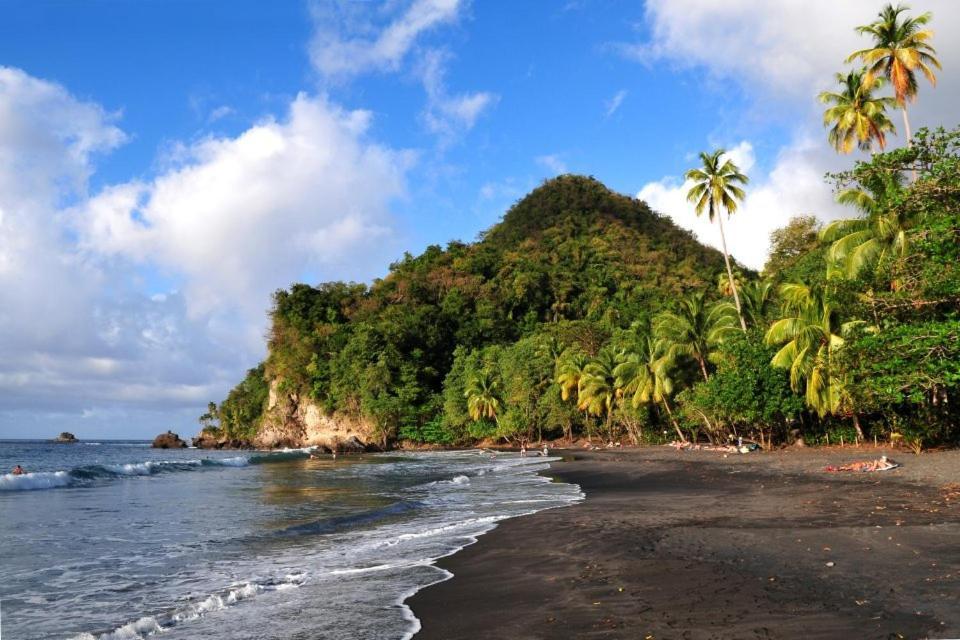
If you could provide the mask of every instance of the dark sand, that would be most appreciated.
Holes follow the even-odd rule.
[[[407,600],[424,627],[415,640],[566,638],[934,638],[960,638],[960,495],[948,500],[943,485],[960,482],[960,453],[888,453],[905,467],[884,473],[827,474],[822,466],[878,457],[883,451],[870,447],[740,455],[653,448],[633,451],[569,452],[576,460],[554,464],[549,475],[581,486],[588,498],[580,504],[507,521],[463,551],[438,563],[455,576]]]

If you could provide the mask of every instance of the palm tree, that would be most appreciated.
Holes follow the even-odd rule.
[[[886,114],[886,108],[895,106],[896,101],[889,97],[874,97],[873,92],[883,86],[885,80],[880,77],[870,77],[865,68],[860,70],[852,70],[846,75],[836,73],[836,78],[842,89],[838,92],[823,91],[818,97],[821,102],[830,106],[824,112],[824,126],[832,126],[827,138],[836,150],[842,153],[851,153],[855,144],[861,151],[870,151],[875,141],[882,152],[886,146],[886,132],[895,133],[895,128]]]
[[[872,176],[864,187],[853,187],[842,190],[837,197],[837,201],[858,208],[863,215],[859,218],[838,220],[830,223],[820,231],[820,240],[832,243],[827,257],[830,262],[836,264],[843,276],[855,278],[882,261],[887,256],[905,257],[908,247],[907,230],[910,224],[902,206],[897,206],[896,199],[902,188],[903,177],[896,173],[884,173]]]
[[[638,351],[627,354],[621,363],[614,369],[615,385],[624,397],[630,397],[633,408],[652,403],[659,403],[663,405],[681,441],[687,441],[673,415],[668,398],[673,393],[673,382],[668,373],[673,364],[672,357],[654,339],[648,337],[640,343]]]
[[[562,400],[566,401],[570,399],[572,394],[576,396],[576,403],[579,409],[579,392],[587,366],[590,362],[590,358],[585,353],[578,351],[565,351],[556,361],[556,381],[560,388]],[[589,441],[591,437],[589,416],[585,413],[585,425]]]
[[[934,34],[931,30],[923,28],[932,18],[932,14],[927,12],[913,18],[901,18],[901,14],[909,10],[909,6],[888,4],[880,12],[877,20],[868,25],[860,26],[856,30],[873,38],[873,46],[853,53],[847,58],[848,63],[859,58],[866,65],[868,85],[871,78],[881,76],[891,83],[897,104],[902,108],[907,145],[911,145],[911,133],[906,103],[915,99],[918,89],[916,71],[920,70],[932,85],[936,86],[936,77],[933,70],[942,68],[935,51],[929,42]]]
[[[768,313],[772,310],[774,299],[774,285],[769,279],[761,281],[749,281],[741,287],[743,310],[751,325],[755,327],[763,325]]]
[[[736,212],[739,201],[746,196],[740,185],[747,185],[748,177],[741,173],[736,164],[730,159],[721,160],[726,150],[719,149],[710,154],[703,152],[699,153],[703,166],[686,171],[685,179],[694,183],[687,195],[688,201],[695,204],[697,215],[701,215],[706,211],[711,224],[716,219],[719,225],[726,268],[742,330],[746,333],[746,324],[742,315],[740,301],[730,262],[721,215],[721,208],[726,210],[729,216]]]
[[[561,390],[561,396],[564,401],[568,400],[571,396],[571,392],[578,392],[581,384],[581,380],[590,361],[589,357],[584,353],[577,351],[569,351],[561,355],[557,362],[557,372],[556,381],[559,385]]]
[[[731,287],[731,281],[727,275],[720,272],[717,277],[717,290],[721,295],[733,297],[734,288],[742,295],[743,283],[743,275],[739,270],[735,270],[733,281],[736,287]],[[740,303],[743,303],[742,298]]]
[[[464,396],[467,400],[468,413],[475,422],[484,419],[493,419],[499,427],[499,415],[503,407],[503,403],[501,399],[501,384],[498,378],[488,370],[484,369],[478,372],[468,380]]]
[[[602,349],[595,359],[591,360],[584,370],[578,393],[578,407],[596,416],[605,417],[606,428],[608,437],[612,437],[612,418],[618,396],[618,390],[614,371],[623,358],[623,352],[615,351],[609,346]]]
[[[707,305],[704,292],[696,292],[682,299],[676,311],[662,312],[654,321],[654,332],[663,348],[670,351],[671,357],[686,355],[694,358],[698,363],[704,380],[709,379],[706,364],[709,356],[730,330],[735,330],[734,310],[729,303],[723,302]]]
[[[823,289],[800,283],[789,283],[781,286],[780,291],[786,316],[773,322],[765,337],[766,345],[781,347],[771,360],[773,366],[789,370],[791,387],[798,394],[803,388],[807,405],[821,417],[841,413],[850,403],[846,382],[836,366],[837,353],[844,346],[844,337],[855,325],[863,325],[862,321],[854,321],[839,325],[836,312]],[[859,438],[864,438],[857,416],[853,412],[853,421]]]

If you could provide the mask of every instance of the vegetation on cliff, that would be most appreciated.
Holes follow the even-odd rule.
[[[407,255],[371,286],[336,282],[314,286],[299,284],[275,293],[268,358],[202,419],[205,428],[228,438],[251,439],[263,421],[270,394],[280,408],[310,399],[326,412],[366,420],[383,439],[458,445],[484,438],[521,440],[552,436],[647,440],[665,437],[725,439],[745,435],[765,442],[788,440],[799,434],[810,442],[829,436],[902,438],[916,445],[957,441],[960,434],[960,131],[920,130],[905,148],[878,154],[833,177],[839,202],[851,206],[851,217],[821,227],[813,216],[797,218],[772,235],[770,259],[761,276],[733,265],[639,201],[612,192],[592,178],[568,175],[549,180],[522,200],[476,242],[432,246],[419,256]],[[904,107],[917,90],[914,71],[938,67],[923,26],[929,15],[911,23],[891,8],[861,31],[874,37],[876,46],[856,53],[869,67],[842,75],[843,94],[824,94],[829,140],[840,152],[886,146],[894,128],[884,110]],[[735,211],[748,178],[719,150],[701,155],[702,166],[689,172],[691,204],[717,222]],[[902,59],[927,64],[904,69],[892,50],[915,51]],[[895,97],[877,97],[886,75]]]

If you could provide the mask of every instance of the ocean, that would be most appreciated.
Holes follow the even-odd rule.
[[[553,458],[484,453],[480,451],[388,453],[309,459],[308,450],[257,452],[151,449],[147,443],[109,441],[63,444],[35,441],[0,441],[0,471],[23,465],[27,475],[0,474],[0,610],[3,640],[127,640],[162,634],[164,638],[293,639],[315,640],[411,638],[420,627],[414,613],[402,603],[417,590],[451,577],[432,563],[474,542],[502,520],[582,500],[580,488],[539,476]]]

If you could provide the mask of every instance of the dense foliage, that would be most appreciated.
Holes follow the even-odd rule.
[[[812,218],[798,218],[773,234],[771,258],[761,280],[739,269],[736,282],[748,331],[742,332],[721,257],[636,201],[614,194],[590,178],[565,176],[546,183],[520,202],[477,243],[432,247],[417,257],[407,255],[371,286],[330,282],[316,287],[299,284],[275,295],[269,357],[203,419],[239,439],[255,434],[272,383],[281,404],[309,398],[329,413],[362,417],[375,425],[385,443],[400,439],[451,446],[487,438],[520,441],[551,437],[650,440],[669,432],[681,438],[789,440],[797,430],[810,437],[844,428],[850,437],[895,436],[931,443],[956,441],[960,382],[960,132],[920,131],[912,147],[878,155],[833,179],[860,217],[821,230]],[[863,259],[853,269],[846,263],[853,254]],[[852,233],[856,242],[837,248]]]
[[[647,322],[670,301],[688,290],[707,287],[723,269],[723,257],[635,199],[615,194],[591,177],[562,176],[546,183],[519,202],[475,244],[452,242],[444,249],[433,245],[419,256],[406,255],[391,267],[389,275],[369,286],[331,282],[316,287],[300,284],[275,294],[268,357],[262,368],[265,379],[275,386],[280,404],[309,397],[327,412],[361,417],[375,424],[386,442],[399,437],[438,443],[460,442],[489,435],[539,432],[570,409],[560,405],[559,390],[553,388],[556,350],[575,343],[595,354],[612,330],[639,320]],[[496,370],[495,379],[505,395],[502,415],[477,421],[466,418],[466,398],[461,397],[472,378],[485,369]],[[242,396],[245,385],[233,392]]]
[[[770,256],[761,278],[729,263],[722,220],[737,211],[749,180],[721,149],[699,155],[703,166],[688,171],[690,205],[719,225],[724,254],[706,247],[641,202],[609,191],[595,179],[569,175],[550,180],[512,207],[477,243],[430,247],[420,256],[406,255],[372,285],[329,283],[314,287],[299,283],[275,294],[268,357],[218,406],[212,403],[200,423],[228,438],[250,439],[270,411],[292,421],[302,400],[314,401],[325,413],[363,419],[373,425],[385,446],[396,439],[453,446],[486,438],[519,441],[553,437],[646,441],[667,437],[720,440],[746,436],[767,443],[842,433],[848,438],[887,437],[922,444],[957,442],[960,429],[960,130],[910,133],[906,100],[916,97],[918,71],[931,80],[938,65],[926,25],[930,14],[909,18],[906,7],[888,7],[858,31],[872,39],[872,46],[850,55],[867,66],[838,75],[840,91],[822,93],[829,141],[841,152],[883,150],[895,129],[885,110],[902,110],[908,146],[873,156],[834,178],[838,202],[850,206],[851,217],[821,226],[812,215],[797,217],[772,234]]]

